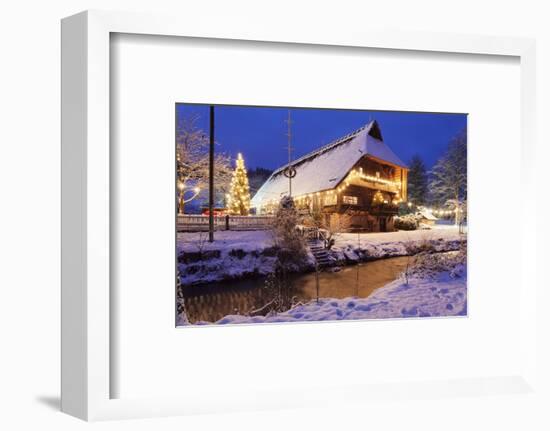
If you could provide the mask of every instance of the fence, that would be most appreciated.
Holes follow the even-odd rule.
[[[273,219],[273,216],[243,216],[226,215],[222,216],[214,216],[214,230],[261,230],[269,228]],[[208,231],[209,227],[209,217],[204,215],[177,215],[177,230],[180,232]]]
[[[304,237],[309,240],[319,240],[326,241],[329,233],[326,229],[315,227],[301,225],[297,225],[297,229],[301,232]]]

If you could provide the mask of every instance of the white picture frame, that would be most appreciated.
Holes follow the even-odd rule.
[[[273,403],[276,394],[266,394],[263,400],[258,400],[255,394],[228,402],[226,406],[183,405],[180,400],[172,398],[140,399],[111,399],[111,380],[110,351],[117,348],[115,339],[110,338],[110,211],[109,180],[111,172],[109,147],[110,137],[109,109],[110,99],[109,69],[110,65],[110,34],[117,33],[293,43],[345,47],[357,47],[449,53],[482,54],[519,57],[521,70],[521,181],[525,186],[524,202],[536,201],[540,191],[535,183],[534,169],[536,156],[535,133],[535,42],[529,39],[466,35],[435,34],[366,30],[335,34],[323,30],[283,28],[277,25],[234,28],[229,24],[206,29],[199,22],[167,16],[118,12],[87,11],[64,19],[62,23],[62,392],[61,406],[64,412],[86,420],[99,420],[174,415],[274,407],[291,407],[317,405],[336,399],[392,399],[398,390],[402,399],[528,392],[539,391],[536,357],[537,310],[536,303],[537,289],[541,289],[536,280],[536,237],[523,232],[521,268],[521,321],[523,374],[511,376],[422,383],[378,384],[365,388],[310,388],[295,397],[287,396],[283,402]],[[529,208],[526,204],[522,209],[524,217],[529,215]]]

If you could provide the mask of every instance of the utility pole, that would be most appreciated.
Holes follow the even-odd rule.
[[[292,136],[291,129],[292,120],[291,122],[291,112],[289,108],[288,113],[288,117],[285,121],[287,124],[287,141],[288,161],[288,165],[284,171],[284,175],[289,179],[289,197],[292,197],[292,180],[296,175],[296,171],[294,167],[291,167],[291,158],[292,160],[291,154],[292,150],[291,143]]]
[[[210,107],[210,121],[209,162],[209,242],[214,242],[214,216],[213,212],[214,202],[214,107],[212,104]]]

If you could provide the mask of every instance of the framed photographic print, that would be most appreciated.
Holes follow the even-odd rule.
[[[62,23],[62,411],[87,420],[97,420],[311,406],[366,405],[384,400],[390,403],[478,396],[482,405],[492,395],[541,396],[536,364],[537,322],[536,236],[527,235],[532,217],[532,202],[540,198],[540,185],[534,183],[535,137],[534,41],[524,39],[459,35],[308,29],[267,25],[236,26],[222,20],[207,28],[191,17],[90,11],[64,19]],[[513,208],[512,217],[499,217],[496,206]]]
[[[179,326],[209,324],[322,321],[356,319],[451,316],[467,316],[467,214],[467,116],[463,114],[358,111],[323,109],[200,105],[176,104],[177,257],[178,263],[176,322]]]

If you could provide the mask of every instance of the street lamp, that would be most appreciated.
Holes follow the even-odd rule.
[[[177,184],[179,191],[179,196],[178,213],[179,215],[183,215],[184,205],[184,184],[182,181],[178,181],[178,184]]]
[[[184,215],[184,204],[189,202],[196,198],[201,191],[200,187],[196,186],[191,189],[185,187],[185,185],[182,181],[178,181],[177,187],[179,188],[179,193],[178,215]],[[186,199],[184,197],[186,191],[192,191],[193,195]]]

